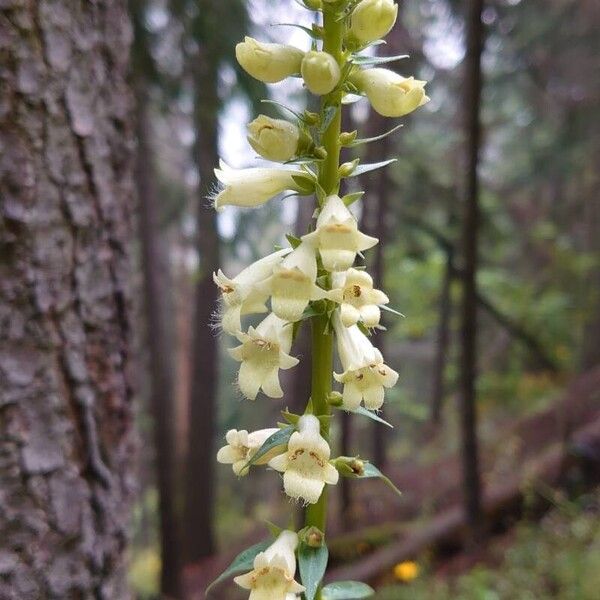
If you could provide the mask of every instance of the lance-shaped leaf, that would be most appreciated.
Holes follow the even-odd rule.
[[[245,469],[255,463],[255,462],[273,449],[279,446],[287,445],[291,436],[296,429],[292,426],[288,426],[281,429],[270,436],[250,459],[246,464],[244,468]]]
[[[365,192],[363,191],[356,191],[358,192],[353,192],[346,195],[342,197],[342,200],[346,206],[350,206],[352,204],[363,196]]]
[[[307,589],[304,593],[307,600],[314,600],[320,583],[324,575],[327,566],[328,558],[328,550],[325,545],[314,548],[301,541],[298,550],[298,562],[302,585]]]
[[[375,421],[383,424],[393,429],[393,425],[377,415],[374,411],[370,411],[365,408],[361,406],[354,410],[348,410],[341,406],[335,407],[344,410],[351,414],[355,414],[367,417]]]
[[[394,127],[388,131],[382,134],[373,137],[367,138],[362,138],[356,139],[351,142],[346,146],[350,147],[354,147],[368,143],[381,140],[397,131],[404,126],[401,124]]]
[[[304,26],[298,24],[290,23],[276,23],[271,26],[278,26],[293,27],[301,30],[308,34],[311,38],[316,39],[321,39],[321,36],[319,32]]]
[[[356,65],[363,66],[370,66],[384,64],[393,62],[404,59],[409,58],[409,55],[398,55],[385,57],[375,56],[356,56],[352,57],[351,62]]]
[[[207,596],[214,586],[223,581],[236,574],[252,570],[255,557],[260,553],[264,551],[271,545],[272,541],[266,540],[250,547],[238,554],[224,572],[208,586],[205,592]]]
[[[322,590],[321,594],[322,600],[358,600],[372,596],[375,592],[371,587],[364,583],[355,581],[346,581],[342,582],[337,582],[326,585]]]
[[[364,472],[360,475],[355,476],[361,478],[379,478],[398,495],[402,495],[402,493],[388,477],[386,476],[374,465],[372,463],[366,462],[364,465]]]
[[[391,164],[397,160],[396,158],[391,159],[375,163],[371,163],[359,164],[352,172],[348,177],[355,177],[374,170],[387,166]]]

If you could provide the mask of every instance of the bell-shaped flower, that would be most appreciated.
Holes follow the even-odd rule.
[[[213,274],[213,280],[222,292],[222,306],[220,312],[221,324],[224,331],[230,334],[234,334],[241,330],[241,315],[262,313],[267,312],[265,303],[269,296],[257,286],[272,275],[274,267],[282,261],[284,256],[289,253],[291,249],[287,248],[273,253],[253,263],[243,270],[234,278],[229,278],[220,270]]]
[[[255,431],[250,433],[246,430],[238,430],[234,429],[227,431],[226,438],[227,445],[220,448],[217,454],[217,461],[222,464],[231,464],[235,474],[239,476],[243,476],[248,474],[249,468],[246,466],[248,462],[256,453],[268,438],[279,430],[276,428],[270,428]],[[256,464],[266,464],[274,456],[282,450],[280,449],[274,449],[258,459]]]
[[[332,55],[326,52],[320,51],[310,51],[305,54],[301,64],[301,73],[307,88],[314,94],[319,95],[324,95],[330,93],[338,83],[341,76],[341,72],[338,63]]]
[[[231,205],[243,207],[255,207],[263,204],[276,195],[287,190],[306,192],[310,183],[306,173],[297,169],[285,168],[257,168],[233,169],[224,163],[224,161],[220,161],[220,169],[215,169],[215,175],[223,187],[214,198],[214,207],[219,211],[226,205]],[[306,186],[301,185],[300,181],[306,181]]]
[[[340,474],[329,461],[330,457],[330,448],[328,443],[320,434],[320,421],[313,415],[304,415],[299,420],[297,426],[298,430],[292,434],[288,443],[287,452],[279,455],[269,461],[269,466],[278,471],[283,472],[284,489],[287,495],[292,498],[302,500],[310,504],[316,503],[321,495],[325,484],[336,484]]]
[[[398,11],[398,7],[393,0],[363,0],[356,5],[351,15],[349,32],[350,36],[364,44],[374,41],[383,37],[391,30],[396,21]]]
[[[295,551],[298,545],[298,535],[294,532],[285,529],[279,536],[272,545],[264,551],[256,555],[253,565],[253,570],[246,574],[235,577],[234,582],[239,586],[250,591],[249,600],[291,600],[306,589],[295,580],[296,566]]]
[[[317,218],[315,231],[302,237],[303,241],[309,242],[318,248],[324,268],[330,271],[344,271],[351,267],[354,262],[357,253],[370,248],[377,244],[378,239],[364,234],[358,230],[358,224],[354,216],[338,195],[332,195],[327,198]]]
[[[292,322],[300,320],[305,309],[310,301],[322,299],[327,297],[327,292],[316,285],[315,281],[317,276],[317,265],[314,247],[309,244],[303,242],[295,249],[278,265],[274,267],[272,276],[259,286],[263,292],[271,295],[271,309],[279,318]]]
[[[429,101],[424,88],[427,82],[416,80],[412,77],[406,78],[390,70],[382,68],[371,68],[373,69],[356,70],[350,75],[350,80],[358,89],[367,96],[374,110],[384,117],[401,117],[415,110]]]
[[[346,328],[339,317],[335,312],[333,320],[337,341],[338,353],[345,372],[338,374],[334,373],[334,378],[343,385],[342,406],[349,410],[356,410],[364,399],[365,408],[372,410],[378,410],[384,404],[384,388],[391,388],[397,383],[398,373],[385,364],[379,350],[373,346],[368,337],[364,335],[356,325]]]
[[[266,83],[276,83],[288,77],[299,73],[302,60],[304,56],[304,52],[292,46],[273,43],[266,43],[260,42],[246,35],[244,42],[237,43],[235,51],[237,60],[244,70],[253,77]]]
[[[249,399],[255,399],[260,389],[268,396],[274,398],[279,398],[284,395],[279,381],[279,370],[293,368],[299,361],[288,354],[290,350],[292,341],[292,326],[271,312],[256,328],[250,327],[247,333],[240,332],[236,335],[241,345],[229,350],[230,355],[241,364],[238,375],[238,384],[243,395]]]
[[[367,327],[372,328],[379,324],[381,316],[380,306],[388,303],[389,299],[385,293],[373,287],[373,279],[366,271],[350,268],[346,272],[334,273],[332,280],[332,290],[329,297],[340,304],[340,316],[344,327],[350,327],[360,321]]]
[[[252,148],[262,157],[272,161],[284,162],[289,160],[298,154],[301,132],[298,126],[288,121],[281,119],[274,119],[265,115],[260,115],[247,125],[248,133],[247,139]]]

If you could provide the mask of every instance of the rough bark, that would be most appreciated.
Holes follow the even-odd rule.
[[[98,0],[92,3],[61,0],[32,2],[4,0],[0,5],[0,595],[1,599],[82,598],[127,599],[124,558],[130,502],[136,485],[131,471],[134,448],[130,370],[130,251],[133,199],[130,94],[125,80],[131,34],[123,0]]]
[[[197,216],[197,247],[200,261],[195,300],[189,416],[188,457],[186,474],[185,545],[187,562],[194,562],[213,554],[215,549],[212,525],[212,518],[214,491],[214,436],[216,413],[216,399],[218,379],[218,340],[211,328],[212,316],[217,307],[218,293],[211,274],[218,269],[220,262],[216,213],[208,204],[206,197],[213,179],[213,170],[218,161],[218,80],[217,61],[210,56],[210,49],[202,48],[199,56],[194,57],[193,71],[195,102],[194,116],[197,139],[194,149],[194,158],[200,177]]]
[[[483,28],[481,20],[483,0],[470,0],[466,17],[467,37],[467,51],[465,61],[464,98],[466,179],[465,183],[462,245],[463,273],[463,295],[461,307],[461,332],[462,352],[460,380],[460,412],[463,476],[464,509],[472,540],[476,542],[482,529],[481,486],[479,467],[477,432],[476,390],[477,367],[476,363],[477,345],[477,287],[476,280],[478,264],[479,194],[478,164],[480,144],[480,102],[482,81],[481,66],[481,57],[483,42]]]
[[[163,595],[169,598],[181,598],[180,571],[180,546],[178,542],[178,522],[176,510],[175,445],[174,427],[175,423],[174,394],[173,346],[167,306],[169,278],[167,274],[166,251],[161,241],[160,215],[153,162],[153,153],[150,141],[151,132],[146,95],[142,82],[138,82],[136,97],[138,154],[137,159],[137,184],[140,212],[139,225],[144,283],[145,309],[145,324],[150,386],[150,407],[153,420],[153,428],[155,463],[155,474],[159,497],[160,542],[161,550],[161,577],[160,588]]]

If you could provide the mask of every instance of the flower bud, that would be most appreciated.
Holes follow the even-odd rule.
[[[357,135],[357,130],[355,130],[351,132],[342,132],[339,137],[339,141],[342,146],[350,145],[356,139]]]
[[[364,44],[374,41],[383,37],[391,30],[396,21],[398,11],[398,7],[393,0],[362,0],[355,8],[351,16],[349,34],[355,39]]]
[[[296,125],[285,120],[279,119],[273,119],[264,115],[260,115],[247,125],[248,133],[247,139],[252,148],[261,156],[269,160],[283,162],[288,160],[297,155],[298,147],[300,139],[300,130]]]
[[[340,177],[349,177],[355,170],[359,163],[359,159],[355,159],[352,161],[343,163],[338,169],[338,173]]]
[[[429,101],[424,89],[426,82],[417,80],[412,77],[406,78],[392,71],[382,68],[375,68],[371,69],[359,70],[351,75],[350,79],[360,92],[366,94],[374,110],[384,117],[401,117],[415,110]]]
[[[236,57],[239,64],[253,77],[266,83],[275,83],[281,81],[289,76],[299,73],[304,52],[292,46],[272,43],[265,43],[259,42],[253,38],[246,36],[244,40],[236,45]]]
[[[332,91],[340,80],[341,72],[338,64],[334,57],[325,52],[311,51],[305,54],[301,64],[301,73],[307,87],[311,92],[317,95],[325,95]]]

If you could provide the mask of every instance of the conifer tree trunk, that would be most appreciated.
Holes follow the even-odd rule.
[[[465,149],[466,169],[462,245],[463,256],[461,326],[462,355],[460,379],[460,416],[461,422],[464,504],[471,540],[475,543],[482,528],[481,497],[477,434],[476,389],[477,366],[476,362],[477,346],[477,284],[476,280],[478,264],[479,194],[478,164],[480,145],[480,102],[482,82],[481,65],[481,56],[483,44],[483,28],[481,19],[484,0],[471,0],[468,5],[467,20],[467,50],[465,62],[465,76],[463,104],[465,113]]]
[[[214,494],[214,436],[216,416],[216,399],[218,379],[218,340],[210,326],[218,298],[217,289],[212,278],[220,263],[216,212],[210,208],[206,197],[214,178],[213,169],[218,162],[218,61],[209,47],[204,47],[195,59],[192,67],[195,102],[194,120],[197,138],[194,149],[194,158],[200,177],[199,196],[197,200],[197,245],[200,262],[196,292],[192,355],[189,416],[188,455],[185,486],[186,492],[185,502],[186,562],[194,562],[213,554],[215,548],[212,525]],[[211,9],[209,5],[202,9],[207,19]]]
[[[125,554],[130,503],[135,489],[132,467],[135,445],[133,430],[130,342],[130,246],[133,204],[131,98],[126,81],[131,33],[124,0],[98,0],[94,3],[63,0],[28,2],[9,0],[0,4],[0,554],[1,558],[0,598],[8,600],[91,598],[110,600],[127,598]]]

